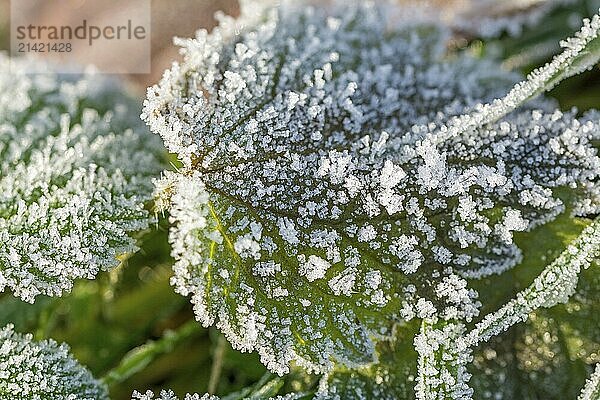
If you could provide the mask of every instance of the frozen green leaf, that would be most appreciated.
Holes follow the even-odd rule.
[[[0,329],[0,399],[5,400],[64,400],[108,400],[108,393],[104,384],[94,379],[90,372],[79,364],[69,353],[69,347],[64,344],[60,345],[51,340],[35,342],[30,334],[21,334],[14,332],[12,325]]]
[[[206,326],[217,325],[237,350],[258,352],[267,368],[282,375],[293,361],[311,371],[330,371],[336,363],[354,369],[374,362],[376,341],[391,337],[391,326],[402,319],[438,317],[442,320],[473,319],[478,313],[477,293],[468,287],[464,278],[480,278],[505,271],[521,261],[521,253],[513,240],[513,232],[525,231],[550,221],[564,212],[585,213],[598,211],[600,160],[591,142],[599,133],[599,123],[592,114],[581,119],[553,110],[547,102],[538,103],[541,109],[495,114],[503,120],[477,118],[449,135],[435,128],[461,120],[448,119],[508,88],[512,78],[490,63],[460,55],[453,59],[443,57],[443,34],[429,26],[389,28],[385,10],[367,5],[350,9],[298,11],[295,7],[242,12],[239,20],[226,19],[213,33],[198,32],[195,39],[180,40],[186,60],[166,72],[161,83],[149,90],[142,117],[182,162],[182,168],[157,182],[158,204],[170,213],[175,275],[172,282],[179,293],[191,296],[199,320]],[[572,58],[584,51],[597,19],[587,25],[567,56]]]
[[[10,289],[14,295],[30,303],[39,295],[58,296],[71,290],[74,279],[92,279],[101,271],[116,266],[120,257],[135,250],[135,241],[130,234],[146,228],[152,219],[143,204],[151,197],[151,177],[161,169],[161,147],[131,115],[135,105],[118,86],[118,82],[92,75],[66,77],[50,72],[37,75],[24,75],[19,68],[29,61],[8,58],[2,54],[0,63],[0,291]]]

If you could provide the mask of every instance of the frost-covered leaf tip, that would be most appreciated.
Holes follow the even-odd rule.
[[[132,394],[132,400],[177,400],[181,399],[172,391],[168,390],[164,390],[160,392],[159,397],[155,397],[155,394],[151,391],[147,391],[143,393],[136,391]],[[186,394],[183,400],[218,400],[217,396],[213,396],[208,394],[201,395],[197,394]]]
[[[598,212],[600,160],[591,142],[599,133],[598,117],[591,113],[579,121],[574,114],[555,111],[551,102],[540,100],[531,108],[513,112],[498,121],[471,125],[439,143],[428,138],[453,117],[509,91],[516,78],[487,60],[475,60],[461,53],[453,58],[444,57],[445,34],[429,26],[391,27],[384,11],[373,5],[323,9],[285,7],[256,11],[245,3],[240,20],[226,19],[211,34],[200,30],[194,39],[179,40],[186,60],[167,71],[159,85],[149,89],[142,117],[184,164],[182,169],[157,183],[161,202],[170,210],[175,275],[172,281],[180,293],[191,296],[199,320],[205,325],[217,324],[237,350],[258,351],[265,366],[282,375],[294,361],[310,370],[327,371],[334,361],[354,367],[374,360],[374,339],[390,336],[391,323],[415,317],[470,320],[478,314],[477,294],[466,286],[465,277],[476,278],[502,272],[518,263],[522,255],[513,241],[513,232],[528,230],[565,212]]]
[[[150,217],[142,204],[152,196],[151,179],[160,169],[161,146],[135,117],[135,104],[122,92],[117,83],[99,76],[61,76],[51,72],[39,75],[26,75],[19,72],[24,61],[0,55],[0,292],[8,288],[19,298],[31,302],[39,295],[58,296],[71,289],[74,280],[78,278],[94,278],[98,272],[116,265],[118,256],[135,250],[135,243],[129,234],[147,227]]]
[[[132,394],[132,400],[177,400],[181,399],[171,390],[164,390],[160,392],[160,397],[155,397],[155,394],[151,391],[147,391],[143,393],[136,391]],[[286,395],[273,397],[256,395],[245,397],[247,396],[239,397],[235,397],[236,399],[243,400],[296,400],[305,397],[305,396],[297,394],[290,394]],[[220,397],[208,394],[201,395],[197,394],[186,394],[182,400],[220,400]]]
[[[51,340],[34,341],[31,334],[21,334],[14,331],[12,325],[0,329],[0,400],[108,400],[108,393],[106,387],[100,382],[94,379],[90,372],[76,361],[69,352],[69,347],[64,344],[60,345]]]

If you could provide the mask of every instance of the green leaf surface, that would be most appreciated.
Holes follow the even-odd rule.
[[[463,56],[443,58],[443,34],[430,28],[388,30],[383,8],[358,6],[350,12],[283,9],[244,11],[238,21],[225,20],[213,33],[199,32],[195,39],[181,40],[185,62],[174,66],[148,94],[142,117],[182,161],[182,168],[158,182],[159,204],[168,209],[173,227],[170,236],[175,262],[173,283],[179,293],[190,296],[199,320],[206,326],[216,325],[238,351],[257,351],[268,370],[284,375],[293,362],[309,371],[328,372],[336,363],[356,368],[373,362],[376,342],[390,337],[393,323],[435,310],[445,318],[472,318],[478,312],[474,291],[463,290],[464,296],[448,296],[450,285],[464,289],[460,276],[481,278],[511,269],[522,255],[511,235],[551,221],[566,209],[579,213],[596,211],[597,155],[590,142],[599,122],[590,117],[584,122],[552,110],[542,101],[542,110],[508,113],[557,79],[573,73],[594,58],[598,19],[588,23],[569,50],[500,100],[476,109],[465,124],[437,132],[448,118],[507,89],[512,76],[501,72],[492,63]],[[563,201],[556,193],[568,186],[570,197]]]

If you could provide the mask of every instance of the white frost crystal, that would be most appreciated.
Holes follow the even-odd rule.
[[[155,397],[155,394],[151,391],[147,391],[143,393],[136,391],[132,394],[132,400],[179,400],[179,398],[172,390],[164,390],[160,392],[160,397]],[[293,394],[286,395],[273,397],[253,396],[243,397],[243,400],[250,400],[254,399],[259,400],[296,400],[304,397],[303,395]],[[183,400],[220,400],[219,397],[208,394],[201,395],[197,394],[191,394],[187,393]]]
[[[155,394],[151,391],[147,391],[143,393],[136,391],[132,394],[132,400],[179,400],[179,397],[175,395],[175,393],[169,390],[164,390],[160,392],[160,397],[155,397]],[[218,400],[217,396],[214,396],[207,394],[201,396],[198,394],[186,394],[184,400]]]
[[[21,334],[14,332],[13,327],[9,325],[0,329],[0,399],[5,400],[101,400],[108,400],[108,393],[104,385],[93,378],[90,372],[79,364],[69,353],[69,347],[64,344],[60,345],[51,340],[33,341],[31,334]]]
[[[427,319],[423,321],[420,334],[415,337],[415,349],[419,353],[418,368],[419,373],[415,388],[417,400],[436,400],[441,399],[470,400],[473,391],[468,385],[470,374],[465,367],[472,359],[471,353],[457,348],[455,344],[456,339],[461,337],[465,329],[464,325],[459,323],[438,324],[434,321]]]
[[[580,395],[577,400],[594,400],[600,398],[600,364],[597,364],[595,370],[587,381]]]
[[[100,272],[118,264],[116,257],[135,250],[135,242],[128,234],[147,228],[150,218],[142,204],[152,196],[151,177],[160,170],[160,147],[135,118],[131,108],[135,106],[119,89],[115,82],[92,75],[67,78],[51,73],[31,76],[18,73],[22,60],[14,59],[10,70],[8,57],[0,54],[0,293],[8,288],[19,298],[32,303],[37,295],[58,296],[71,289],[74,280],[80,278],[92,279]]]
[[[334,361],[354,367],[374,360],[373,337],[388,337],[392,323],[406,316],[435,314],[446,320],[471,320],[478,314],[477,294],[467,288],[463,277],[476,278],[502,272],[520,262],[520,251],[513,242],[513,232],[527,230],[553,219],[560,213],[598,212],[600,160],[591,142],[600,132],[599,120],[592,113],[578,120],[574,113],[555,112],[548,101],[537,102],[538,109],[511,110],[506,99],[491,110],[474,105],[506,94],[515,79],[490,62],[467,57],[443,58],[444,34],[428,26],[389,29],[385,13],[373,5],[327,10],[285,8],[250,11],[245,1],[240,20],[225,19],[213,32],[199,31],[194,39],[179,40],[186,60],[167,71],[159,85],[149,89],[142,117],[184,164],[181,170],[157,183],[173,224],[170,238],[176,263],[173,283],[180,294],[191,295],[198,319],[206,326],[216,324],[237,349],[259,352],[262,361],[272,372],[287,373],[292,360],[310,370],[327,371]],[[546,86],[531,84],[523,100]],[[474,109],[479,118],[451,118]]]

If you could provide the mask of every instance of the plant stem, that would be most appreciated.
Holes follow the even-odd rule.
[[[123,358],[118,365],[107,373],[102,379],[105,383],[109,386],[122,382],[146,367],[159,356],[170,352],[178,345],[195,334],[200,331],[200,326],[195,320],[191,320],[182,325],[175,331],[166,331],[162,337],[155,341],[150,341],[129,351]]]
[[[221,375],[223,363],[224,356],[226,351],[226,341],[223,335],[219,335],[217,341],[216,347],[214,353],[210,376],[208,386],[208,394],[214,394],[217,388]]]

